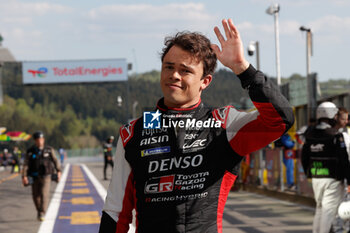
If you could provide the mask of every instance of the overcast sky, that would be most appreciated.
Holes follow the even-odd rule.
[[[221,24],[221,18],[232,18],[239,30],[245,47],[254,39],[260,42],[260,52],[261,70],[272,76],[276,76],[275,55],[274,22],[273,16],[266,14],[265,10],[273,3],[279,3],[281,8],[279,17],[280,27],[280,35],[281,73],[282,77],[288,77],[294,73],[305,75],[306,71],[306,35],[299,30],[300,26],[310,27],[313,33],[314,54],[311,60],[311,72],[317,72],[320,81],[343,78],[350,80],[348,69],[350,62],[350,0],[282,0],[278,1],[262,0],[226,0],[179,1],[156,0],[150,1],[110,0],[101,1],[93,0],[57,0],[45,1],[23,0],[0,0],[0,34],[4,37],[3,46],[8,48],[12,52],[16,59],[21,61],[118,58],[126,58],[128,62],[133,63],[133,72],[143,72],[153,70],[160,70],[159,53],[163,46],[164,37],[183,30],[199,31],[208,36],[213,42],[217,43],[213,27]],[[255,57],[246,56],[248,60],[255,66]]]

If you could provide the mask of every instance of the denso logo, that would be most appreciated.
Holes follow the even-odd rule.
[[[148,173],[153,173],[159,171],[168,171],[173,169],[176,168],[186,169],[192,167],[197,167],[201,165],[203,161],[203,155],[199,154],[198,155],[192,156],[188,156],[174,157],[165,159],[150,161],[148,169]]]
[[[169,136],[167,135],[162,135],[160,136],[155,136],[147,138],[141,140],[140,145],[140,146],[145,145],[156,144],[154,143],[168,142],[169,140]]]
[[[169,192],[173,191],[174,181],[175,176],[173,175],[169,175],[171,176],[165,176],[161,177],[153,178],[147,181],[145,185],[145,192],[146,194],[153,193],[158,193]]]

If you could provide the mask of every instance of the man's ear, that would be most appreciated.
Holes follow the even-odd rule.
[[[207,88],[210,84],[212,80],[212,75],[208,75],[206,76],[201,79],[202,83],[200,87],[201,92],[202,91]]]

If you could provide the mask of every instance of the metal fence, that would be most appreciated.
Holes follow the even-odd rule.
[[[77,157],[95,157],[102,156],[103,154],[103,149],[99,147],[97,148],[88,148],[74,149],[70,149],[66,150],[67,156],[68,158]],[[115,152],[115,148],[113,148],[112,153],[114,156]]]
[[[256,186],[260,186],[269,189],[273,190],[286,191],[291,191],[295,192],[300,195],[306,196],[313,197],[313,192],[311,182],[304,173],[303,168],[301,162],[301,150],[294,151],[295,155],[293,159],[294,167],[294,173],[293,171],[294,179],[294,184],[293,189],[287,189],[286,172],[286,168],[282,160],[284,155],[285,151],[279,148],[272,149],[270,148],[264,148],[264,149],[254,152],[249,155],[249,160],[247,157],[246,161],[242,162],[241,169],[240,177],[239,181],[244,184],[248,184]]]

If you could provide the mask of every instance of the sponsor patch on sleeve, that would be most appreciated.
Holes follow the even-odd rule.
[[[128,124],[120,128],[120,134],[124,147],[128,141],[133,137],[134,131],[134,126],[137,120],[133,120],[135,121],[132,121]]]

